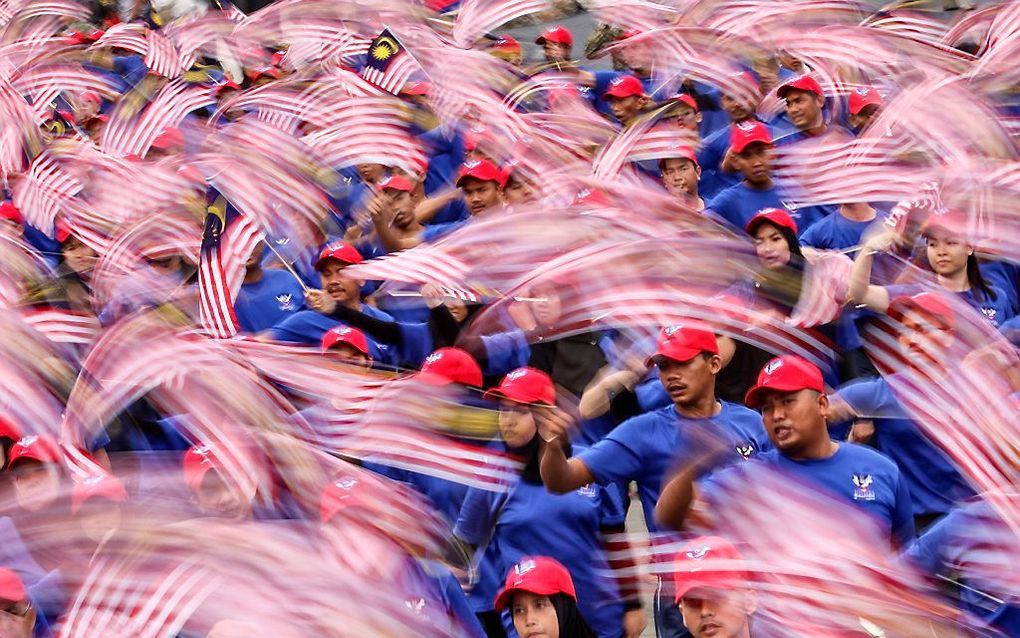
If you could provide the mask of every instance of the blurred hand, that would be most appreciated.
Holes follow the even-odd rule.
[[[575,421],[569,414],[559,407],[541,407],[534,411],[538,431],[542,439],[547,442],[558,439],[562,441],[569,441],[571,432],[575,429]]]
[[[445,299],[445,295],[440,287],[432,283],[422,286],[420,293],[427,307],[430,309],[436,308],[443,304]]]
[[[625,638],[639,638],[646,627],[648,623],[648,618],[647,614],[643,608],[636,608],[625,613],[623,622]]]
[[[861,419],[854,422],[848,438],[849,442],[863,444],[870,440],[875,435],[875,426],[873,421],[869,419]]]
[[[322,290],[310,289],[305,293],[306,304],[308,308],[327,315],[332,314],[336,308],[336,301],[326,292]]]
[[[530,308],[527,304],[529,302],[512,302],[508,308],[508,313],[519,329],[526,332],[535,330],[537,327],[537,323]]]

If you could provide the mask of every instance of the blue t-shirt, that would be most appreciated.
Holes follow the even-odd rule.
[[[1020,592],[1010,590],[1007,577],[1000,583],[996,577],[1000,570],[1010,571],[1015,568],[1016,558],[1020,553],[1016,535],[1008,529],[988,502],[982,500],[953,511],[930,528],[907,549],[905,556],[930,574],[950,575],[968,585],[959,589],[960,606],[1007,636],[1020,636],[1020,605],[1015,602]],[[990,594],[1001,600],[1013,600],[1012,604],[1003,604],[979,592]]]
[[[517,368],[526,366],[530,358],[531,351],[524,332],[520,330],[512,330],[507,332],[484,335],[481,338],[485,353],[485,374],[492,376],[501,376]]]
[[[428,242],[435,241],[451,233],[468,223],[469,218],[444,223],[433,223],[424,227],[422,231],[421,238],[423,242]]]
[[[235,312],[242,332],[254,333],[269,329],[304,307],[303,289],[297,280],[288,272],[276,269],[266,269],[260,281],[242,285],[235,304]]]
[[[582,615],[599,637],[618,638],[622,632],[623,607],[602,546],[600,530],[622,525],[625,517],[623,508],[614,491],[592,484],[565,494],[550,494],[543,485],[521,481],[507,494],[477,489],[469,490],[453,533],[459,538],[486,550],[480,565],[479,581],[468,596],[473,606],[479,612],[494,609],[494,600],[509,570],[526,555],[550,556],[564,565],[571,573],[576,590],[578,606]]]
[[[875,219],[868,221],[855,221],[844,216],[837,211],[826,216],[809,227],[801,233],[800,238],[801,245],[818,249],[839,250],[856,246],[860,243],[860,239],[866,229],[872,224],[882,222],[881,216],[877,215]]]
[[[732,443],[734,451],[732,460],[746,459],[757,452],[770,447],[758,413],[745,407],[721,401],[721,412],[709,419],[689,419],[681,416],[672,405],[626,420],[595,445],[577,456],[601,485],[618,484],[624,485],[636,480],[648,531],[659,531],[654,518],[654,510],[664,481],[689,450],[692,428],[700,428],[723,437]]]
[[[777,186],[764,190],[752,189],[741,181],[721,192],[706,203],[706,207],[740,231],[743,232],[748,222],[759,211],[766,208],[785,208]]]
[[[1016,347],[1020,348],[1020,314],[1003,323],[999,328],[1001,334]]]
[[[960,502],[974,495],[973,491],[943,451],[927,437],[914,421],[909,418],[884,378],[857,381],[840,389],[837,395],[845,401],[859,414],[866,418],[873,418],[875,425],[875,446],[897,464],[910,492],[912,507],[915,514],[943,514],[949,512]]]
[[[290,315],[277,325],[266,332],[271,340],[312,345],[320,345],[323,337],[330,329],[344,324],[337,320],[312,310],[303,310]],[[377,343],[368,337],[369,352],[374,362],[395,364],[396,354],[391,346]],[[393,320],[389,315],[371,306],[362,305],[359,310],[370,317],[386,321]]]
[[[389,466],[385,464],[366,461],[362,464],[365,468],[394,480],[410,485],[429,499],[436,511],[444,515],[451,524],[456,520],[462,506],[466,494],[469,489],[466,485],[438,477]]]
[[[703,141],[698,153],[698,162],[702,172],[699,182],[699,195],[707,201],[723,191],[739,183],[742,179],[742,175],[739,171],[729,172],[722,171],[721,164],[730,145],[731,135],[731,127],[727,126],[713,133]]]
[[[991,286],[991,290],[994,294],[994,298],[986,297],[978,298],[971,289],[955,293],[961,300],[980,312],[997,327],[1014,316],[1010,309],[1010,303],[1006,295],[1001,289]],[[904,295],[911,296],[929,290],[925,286],[918,284],[896,284],[885,287],[890,299]]]
[[[1004,291],[1009,302],[1012,317],[1020,313],[1020,265],[1010,262],[998,260],[1000,261],[979,261],[979,269],[988,284]]]
[[[832,496],[841,498],[872,515],[886,533],[901,546],[907,546],[915,536],[913,516],[908,489],[895,463],[885,456],[865,446],[841,442],[833,455],[825,459],[793,460],[780,454],[778,450],[770,450],[758,455],[757,460],[795,477],[802,477],[823,488]],[[739,466],[718,472],[702,484],[702,496],[708,502],[725,496],[728,484],[740,469]]]

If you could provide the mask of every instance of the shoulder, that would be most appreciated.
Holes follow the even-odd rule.
[[[384,311],[364,303],[361,308],[361,312],[366,315],[373,318],[386,321],[393,321],[393,317]]]
[[[714,209],[718,206],[727,206],[734,200],[742,195],[742,193],[746,190],[740,182],[721,191],[706,204],[707,207]]]
[[[671,403],[670,405],[635,416],[625,420],[608,434],[603,440],[610,439],[614,440],[625,439],[631,439],[642,436],[646,436],[654,429],[667,426],[675,420],[675,408]]]
[[[881,471],[893,477],[899,478],[899,469],[895,462],[885,455],[870,447],[854,443],[840,442],[840,450],[843,456],[843,461],[871,469]]]

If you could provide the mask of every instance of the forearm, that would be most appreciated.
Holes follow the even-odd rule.
[[[451,202],[460,193],[457,189],[444,192],[434,197],[425,199],[418,204],[414,211],[416,219],[421,223],[426,223],[431,222],[441,209]]]
[[[380,320],[369,316],[361,312],[342,306],[338,306],[330,316],[346,324],[363,331],[377,341],[383,343],[394,345],[401,345],[403,341],[403,335],[397,322]]]
[[[637,379],[635,374],[627,370],[611,373],[597,383],[586,390],[581,397],[578,409],[582,418],[589,419],[598,417],[609,411],[612,398],[623,391],[632,390]]]
[[[851,268],[849,285],[847,293],[848,300],[856,304],[863,303],[869,288],[874,258],[874,252],[866,247],[860,251]]]
[[[664,527],[672,529],[682,529],[694,499],[695,493],[694,483],[695,473],[694,466],[679,471],[664,487],[655,508],[655,520]]]
[[[562,445],[557,439],[551,442],[543,442],[541,448],[540,473],[546,489],[551,492],[561,494],[580,488],[590,482],[581,476],[576,465],[579,461],[574,464],[567,458]]]

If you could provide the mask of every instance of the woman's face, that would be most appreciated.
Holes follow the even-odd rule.
[[[534,437],[537,431],[537,427],[530,408],[522,404],[505,400],[501,402],[498,418],[498,425],[501,437],[507,446],[511,448],[521,448],[530,442]]]
[[[537,286],[531,290],[531,296],[540,300],[538,301],[530,302],[534,317],[538,325],[544,327],[551,327],[561,318],[562,312],[562,307],[560,297],[554,285],[543,285]]]
[[[76,238],[70,238],[62,245],[61,250],[68,267],[74,272],[82,275],[90,273],[95,265],[98,257],[97,253]]]
[[[762,223],[753,233],[756,255],[764,267],[770,270],[778,269],[788,264],[791,258],[791,251],[787,241],[774,225],[767,223]]]
[[[936,274],[946,277],[953,276],[966,270],[967,260],[971,250],[969,246],[958,238],[940,231],[931,234],[927,237],[926,244],[927,258],[931,267]]]
[[[38,511],[48,506],[55,501],[60,492],[60,477],[53,465],[40,463],[32,461],[25,461],[17,464],[17,468],[14,474],[15,497],[20,508],[30,511]]]
[[[514,594],[511,607],[512,618],[517,634],[522,638],[559,638],[559,625],[556,610],[548,596],[540,596],[527,592],[519,592]]]
[[[458,323],[462,323],[467,318],[468,312],[466,304],[461,300],[453,298],[446,298],[443,302],[447,309]]]

